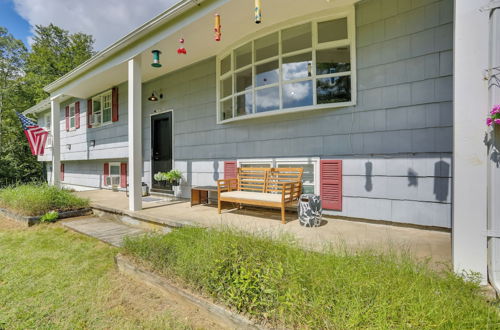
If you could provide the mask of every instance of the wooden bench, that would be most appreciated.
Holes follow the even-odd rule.
[[[285,208],[294,204],[300,196],[302,188],[302,180],[303,168],[238,168],[237,179],[217,180],[218,194],[218,211],[221,215],[222,202],[229,202],[241,204],[273,207],[277,207],[281,209],[281,223],[286,224],[285,213]]]

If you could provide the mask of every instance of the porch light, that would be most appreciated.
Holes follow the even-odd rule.
[[[160,57],[161,51],[157,50],[153,50],[152,52],[153,56],[153,62],[150,66],[158,68],[162,66],[160,62]]]
[[[153,91],[152,95],[147,99],[150,101],[154,101],[152,102],[158,101],[158,99],[154,93]]]

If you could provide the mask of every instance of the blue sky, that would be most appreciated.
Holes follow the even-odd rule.
[[[82,32],[93,36],[95,40],[95,50],[102,50],[126,34],[170,7],[179,0],[72,0],[0,0],[0,26],[5,26],[14,36],[27,44],[31,38],[32,27],[36,25],[46,26],[52,23],[72,33]]]
[[[3,26],[7,28],[9,32],[22,41],[27,45],[27,39],[31,34],[30,30],[31,28],[30,24],[17,13],[14,9],[14,5],[12,1],[8,0],[0,0],[0,26]]]

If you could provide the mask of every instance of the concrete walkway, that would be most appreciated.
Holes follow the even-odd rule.
[[[98,239],[111,245],[119,247],[123,245],[123,240],[125,236],[132,236],[142,234],[146,232],[145,230],[131,227],[114,221],[93,217],[82,217],[62,222],[60,223],[65,227],[85,235],[93,237]]]
[[[280,210],[245,207],[241,210],[226,208],[220,216],[215,205],[209,206],[199,205],[191,207],[189,201],[143,199],[143,210],[135,212],[128,210],[128,200],[125,193],[106,190],[93,190],[95,191],[79,192],[75,194],[91,199],[91,206],[104,210],[121,214],[128,218],[142,219],[147,221],[174,227],[185,225],[192,225],[206,227],[230,227],[247,232],[274,236],[282,234],[292,234],[300,244],[309,248],[320,250],[323,246],[330,246],[344,248],[351,250],[363,249],[392,250],[400,251],[404,249],[420,259],[430,258],[434,263],[451,264],[451,236],[449,232],[381,224],[369,223],[328,217],[324,217],[323,225],[317,228],[305,228],[300,225],[295,212],[287,212],[287,225],[280,224]]]

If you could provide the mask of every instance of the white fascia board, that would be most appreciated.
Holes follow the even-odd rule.
[[[181,0],[164,12],[141,26],[105,49],[99,52],[88,60],[70,72],[48,85],[44,87],[44,90],[49,93],[56,91],[71,81],[82,75],[121,52],[129,46],[147,35],[151,31],[177,17],[189,9],[200,4],[207,0]],[[142,51],[159,40],[148,44],[142,43],[126,51],[126,56],[120,55],[120,63],[124,57],[127,60],[137,55]]]
[[[34,114],[50,110],[51,106],[51,99],[49,98],[47,98],[32,107],[28,109],[23,112],[24,115],[30,114]]]

